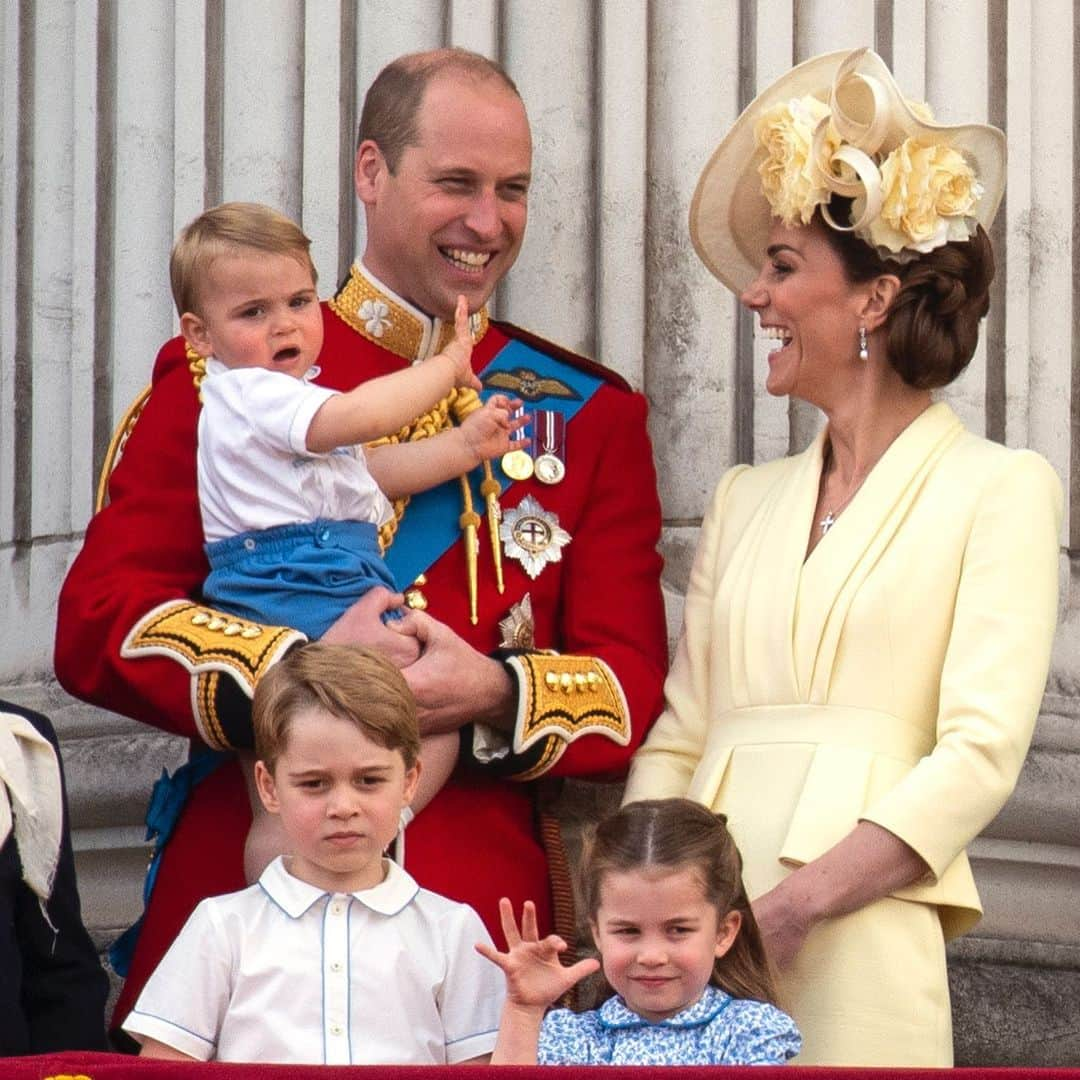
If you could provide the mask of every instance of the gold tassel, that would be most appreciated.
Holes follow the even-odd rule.
[[[477,568],[479,547],[477,531],[480,521],[479,515],[475,513],[468,474],[460,478],[463,495],[463,511],[459,519],[459,524],[464,534],[464,543],[466,559],[471,623],[476,626],[478,620],[478,572]]]
[[[484,461],[483,466],[484,479],[479,487],[484,498],[497,585],[500,595],[505,592],[499,531],[501,512],[498,499],[501,489],[493,474],[490,462]],[[478,394],[472,389],[459,388],[451,407],[455,420],[459,423],[482,404]],[[467,515],[471,514],[478,527],[480,519],[473,511],[467,480],[463,479],[463,486],[466,492],[465,512],[462,516],[462,528]]]
[[[479,488],[485,499],[487,517],[498,591],[502,595],[505,591],[500,543],[499,526],[501,519],[501,509],[498,499],[501,489],[499,482],[494,478],[490,461],[484,461],[483,468],[485,477]]]

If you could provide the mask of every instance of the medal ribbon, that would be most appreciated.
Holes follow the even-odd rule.
[[[461,489],[459,480],[455,479],[412,497],[394,541],[384,557],[400,588],[406,587],[431,566],[461,538],[457,520],[461,511]],[[511,372],[518,368],[525,368],[536,373],[539,378],[556,378],[579,395],[574,399],[549,397],[541,399],[544,408],[561,414],[568,423],[601,386],[603,380],[517,340],[510,342],[499,351],[481,373],[481,378],[498,371]],[[478,467],[467,476],[478,504],[484,501],[479,489],[484,472]],[[501,491],[505,492],[513,482],[503,475],[500,479]],[[527,410],[537,406],[541,402],[526,402]],[[497,391],[485,391],[482,395],[485,399]],[[496,468],[497,477],[502,471]]]
[[[558,411],[546,409],[538,412],[538,417],[536,422],[535,443],[538,454],[555,454],[561,457],[564,445],[565,418]]]

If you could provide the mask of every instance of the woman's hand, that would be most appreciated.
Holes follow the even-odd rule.
[[[583,959],[566,968],[559,962],[559,955],[569,947],[561,937],[552,934],[539,940],[535,906],[530,900],[524,903],[520,931],[510,901],[505,897],[500,900],[500,921],[508,946],[508,952],[502,953],[486,943],[477,943],[476,948],[479,953],[501,968],[507,979],[507,1005],[541,1012],[559,999],[580,980],[599,969],[599,962],[592,958]]]
[[[780,971],[788,967],[797,955],[810,931],[819,920],[813,916],[804,898],[800,901],[791,885],[793,877],[789,876],[773,889],[759,897],[751,906],[760,931],[766,952],[775,969]]]
[[[770,891],[757,898],[752,905],[770,961],[780,970],[792,963],[810,932],[819,922],[852,913],[925,877],[930,872],[926,862],[903,840],[875,823],[865,820],[859,822],[849,834],[818,858],[796,869]]]

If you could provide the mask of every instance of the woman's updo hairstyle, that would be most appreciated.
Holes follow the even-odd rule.
[[[852,233],[837,231],[820,220],[820,211],[815,216],[829,244],[841,260],[848,280],[855,285],[887,273],[899,277],[902,286],[891,306],[886,323],[887,359],[906,384],[918,389],[934,389],[951,383],[966,367],[974,353],[978,339],[979,323],[989,310],[989,290],[995,270],[992,246],[981,224],[969,241],[952,241],[905,264],[881,259],[872,247]],[[851,200],[834,197],[829,207],[835,221],[847,220]]]

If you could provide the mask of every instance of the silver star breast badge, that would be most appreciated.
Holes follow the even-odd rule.
[[[507,557],[518,560],[531,578],[535,579],[547,564],[561,561],[561,549],[570,542],[571,536],[566,530],[560,527],[557,515],[544,509],[533,496],[527,495],[515,508],[505,511],[499,531]]]

